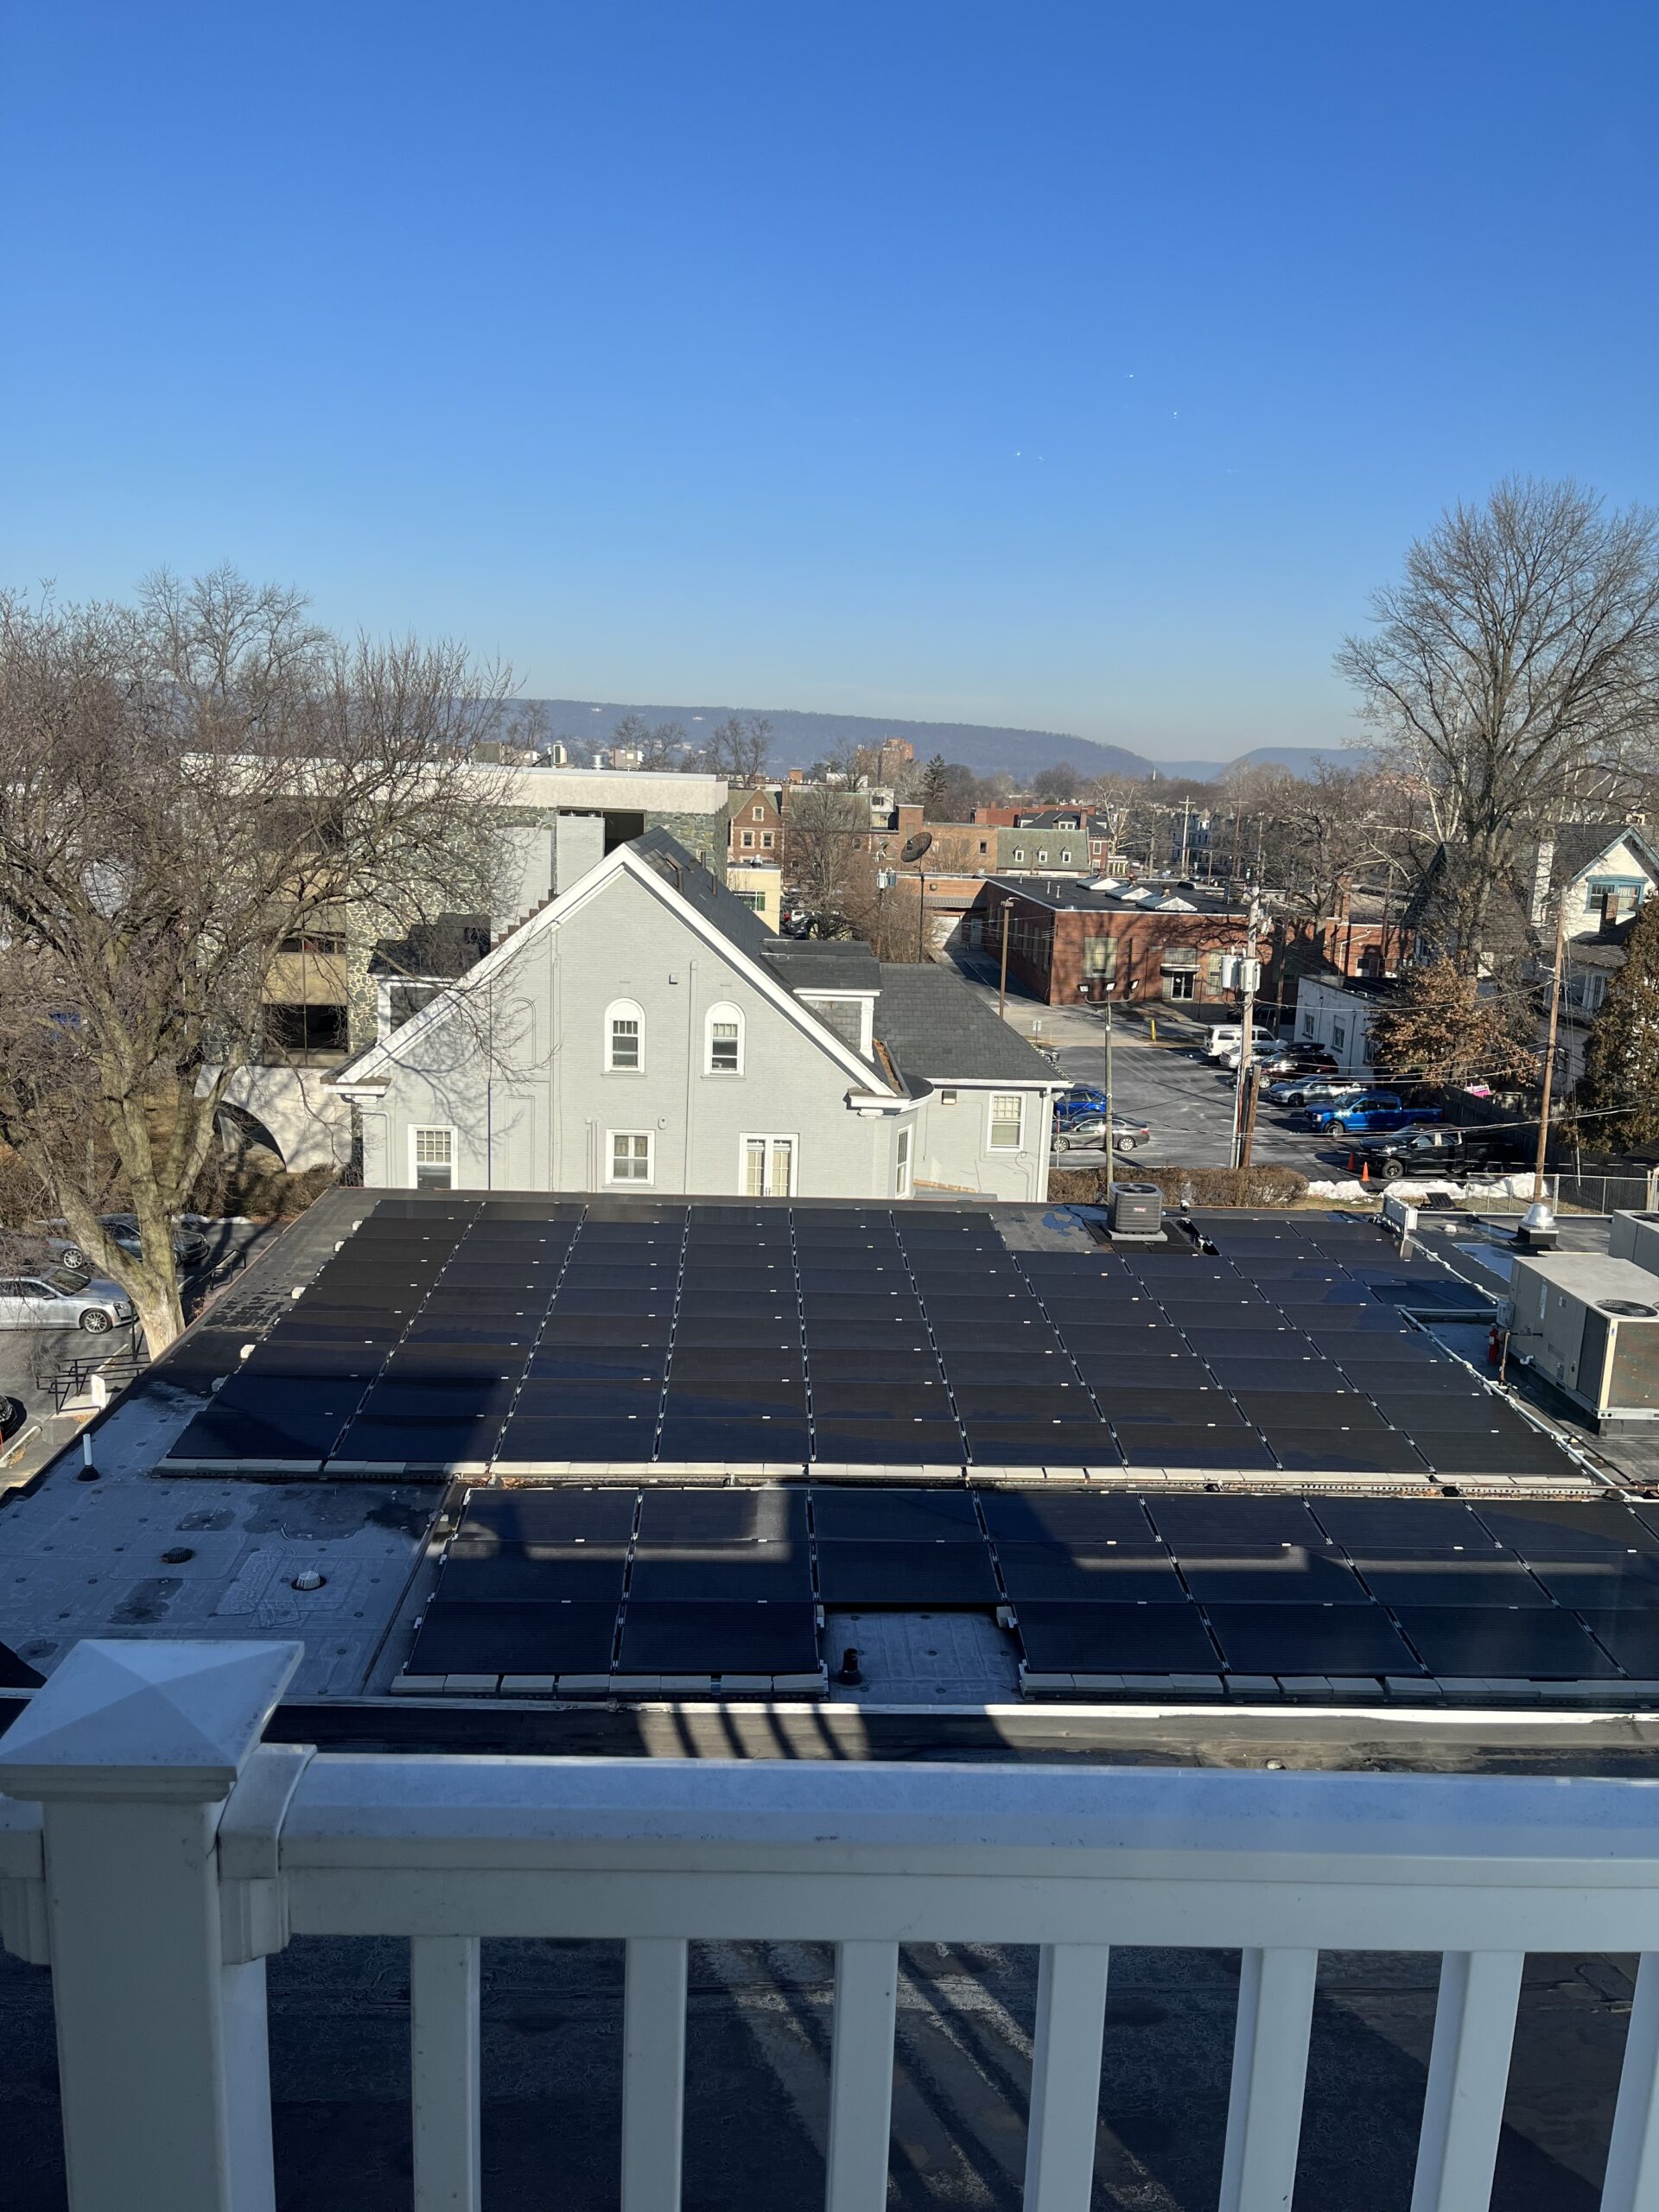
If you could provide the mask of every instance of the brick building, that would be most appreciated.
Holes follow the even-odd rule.
[[[1003,904],[1009,901],[1008,968],[1009,980],[1048,1005],[1074,1004],[1082,997],[1110,995],[1116,1003],[1172,1002],[1194,1013],[1236,1005],[1239,992],[1239,961],[1245,950],[1248,920],[1245,912],[1215,893],[1148,886],[1109,893],[1071,880],[995,877],[982,885],[963,925],[967,944],[1000,957]],[[1269,960],[1268,934],[1262,931],[1258,956]],[[1270,993],[1271,978],[1264,974],[1263,988]]]

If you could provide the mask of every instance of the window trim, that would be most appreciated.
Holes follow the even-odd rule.
[[[1025,1150],[1026,1116],[1027,1101],[1024,1092],[1015,1090],[1001,1092],[994,1090],[988,1094],[985,1144],[985,1153],[1001,1155],[1015,1155]],[[1015,1141],[1011,1144],[996,1141],[995,1134],[999,1120],[1006,1122],[1007,1116],[998,1116],[999,1101],[1014,1100],[1017,1109]]]
[[[442,1135],[448,1139],[449,1180],[448,1187],[452,1192],[457,1188],[458,1152],[458,1128],[451,1124],[410,1124],[407,1133],[408,1187],[411,1189],[437,1189],[437,1185],[420,1183],[418,1172],[421,1165],[435,1166],[436,1162],[422,1163],[419,1160],[419,1141],[422,1137]]]
[[[644,1008],[637,1001],[620,998],[607,1006],[603,1023],[602,1038],[604,1073],[614,1075],[643,1076],[646,1069],[646,1024]],[[630,1019],[636,1024],[637,1063],[632,1066],[617,1065],[614,1056],[616,1022]]]
[[[913,1147],[913,1131],[910,1123],[902,1123],[897,1130],[895,1147],[895,1197],[901,1200],[910,1199],[914,1196]]]
[[[746,1072],[747,1026],[742,1008],[732,1001],[716,1001],[709,1007],[704,1017],[703,1034],[702,1073],[706,1077],[724,1080],[742,1077]],[[714,1058],[715,1028],[717,1020],[735,1024],[737,1053],[735,1067],[716,1067]]]
[[[607,1186],[630,1190],[653,1188],[655,1180],[655,1131],[651,1129],[607,1128],[606,1132],[605,1176]],[[645,1173],[644,1176],[619,1176],[616,1173],[615,1143],[620,1137],[632,1141],[644,1140],[645,1146]]]

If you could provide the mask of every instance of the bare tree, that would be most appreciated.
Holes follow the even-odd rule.
[[[818,935],[838,935],[844,931],[856,874],[855,861],[861,847],[868,844],[868,804],[855,794],[811,785],[789,795],[784,819],[784,864],[789,886],[800,895]]]
[[[1086,780],[1079,771],[1068,762],[1061,761],[1040,770],[1033,779],[1030,788],[1033,797],[1044,804],[1063,804],[1075,800]]]
[[[1376,595],[1373,632],[1345,640],[1336,665],[1357,686],[1382,762],[1408,774],[1425,794],[1433,837],[1432,864],[1444,936],[1463,967],[1478,964],[1494,900],[1510,877],[1526,824],[1572,813],[1592,793],[1602,805],[1628,780],[1651,766],[1659,718],[1659,518],[1641,508],[1610,513],[1598,497],[1573,483],[1502,482],[1480,507],[1456,506],[1408,551],[1404,580]]]
[[[736,784],[753,784],[764,774],[771,746],[772,732],[771,721],[764,716],[734,715],[715,728],[706,742],[702,763],[708,771]]]
[[[505,672],[476,668],[456,645],[339,640],[309,622],[300,594],[219,571],[187,586],[165,575],[149,580],[134,607],[0,599],[0,1140],[96,1265],[131,1294],[153,1354],[182,1325],[171,1229],[211,1151],[218,1112],[234,1076],[260,1056],[268,983],[286,948],[309,930],[370,940],[391,925],[488,903],[499,780],[475,750],[499,740],[508,698]],[[98,1217],[113,1201],[137,1217],[143,1256],[131,1259],[106,1236]]]

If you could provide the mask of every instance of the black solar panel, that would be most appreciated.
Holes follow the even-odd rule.
[[[994,1541],[1068,1543],[1084,1548],[1102,1548],[1114,1543],[1145,1545],[1154,1541],[1152,1527],[1138,1499],[1123,1494],[1068,1489],[997,1489],[982,1486],[976,1493],[987,1526]]]
[[[820,1541],[885,1541],[907,1543],[971,1542],[979,1541],[979,1525],[972,1494],[965,1489],[846,1489],[815,1484],[810,1491],[813,1528]]]
[[[1384,1612],[1375,1605],[1208,1605],[1205,1610],[1230,1672],[1286,1676],[1414,1675],[1422,1671]]]
[[[1004,1586],[1016,1605],[1027,1599],[1109,1603],[1186,1603],[1186,1593],[1174,1564],[1160,1548],[1150,1544],[1093,1551],[1048,1543],[1022,1543],[1001,1541],[998,1544],[998,1561]]]
[[[630,1607],[636,1603],[740,1604],[793,1600],[809,1605],[812,1600],[811,1563],[805,1542],[750,1542],[696,1547],[638,1548],[634,1554],[629,1586]]]
[[[684,1546],[757,1542],[804,1544],[807,1531],[805,1490],[772,1487],[686,1489],[655,1487],[645,1490],[641,1503],[638,1540],[644,1547]]]
[[[1381,1559],[1360,1555],[1355,1563],[1367,1586],[1382,1601],[1395,1609],[1419,1606],[1541,1606],[1549,1604],[1548,1596],[1519,1561],[1494,1552],[1445,1555],[1409,1553]]]
[[[434,1605],[428,1609],[407,1668],[410,1674],[441,1676],[450,1674],[607,1675],[610,1671],[617,1611],[615,1604]]]
[[[1659,1608],[1659,1556],[1645,1553],[1557,1560],[1531,1560],[1532,1573],[1557,1604],[1571,1610],[1624,1611]]]
[[[569,1600],[608,1604],[613,1610],[622,1597],[626,1561],[626,1540],[619,1545],[581,1544],[474,1548],[463,1543],[452,1546],[443,1565],[437,1597],[442,1604],[550,1604]]]
[[[1319,1497],[1311,1508],[1328,1535],[1351,1554],[1395,1555],[1418,1550],[1454,1558],[1463,1553],[1492,1552],[1496,1545],[1489,1531],[1468,1506],[1452,1500],[1434,1498],[1365,1498]]]
[[[1219,1496],[1153,1496],[1145,1502],[1158,1534],[1177,1554],[1208,1551],[1226,1554],[1238,1548],[1294,1544],[1311,1549],[1323,1546],[1324,1534],[1306,1503],[1296,1497]]]
[[[818,1586],[823,1604],[838,1608],[891,1607],[939,1609],[995,1607],[1000,1596],[988,1553],[982,1541],[951,1543],[909,1544],[878,1541],[828,1541],[820,1536],[817,1548]]]
[[[1432,1673],[1439,1675],[1535,1679],[1594,1679],[1616,1674],[1615,1666],[1573,1616],[1553,1607],[1520,1609],[1396,1607],[1400,1624]]]
[[[474,1541],[488,1536],[502,1542],[531,1545],[538,1543],[569,1544],[582,1540],[601,1544],[626,1545],[632,1533],[638,1495],[632,1488],[471,1490],[465,1501],[460,1534]]]
[[[696,1603],[637,1604],[630,1600],[623,1624],[619,1674],[639,1675],[733,1675],[759,1676],[810,1674],[819,1665],[815,1615],[810,1603],[764,1603],[716,1605]]]
[[[1475,1509],[1492,1535],[1522,1556],[1555,1560],[1622,1554],[1630,1551],[1659,1553],[1659,1537],[1623,1504],[1545,1501],[1504,1503],[1482,1500]]]
[[[1355,1572],[1332,1552],[1294,1545],[1249,1549],[1242,1547],[1229,1553],[1176,1553],[1183,1579],[1194,1597],[1206,1605],[1344,1605],[1370,1602]]]
[[[1197,1609],[1190,1605],[1108,1605],[1027,1601],[1017,1609],[1018,1629],[1027,1666],[1033,1672],[1144,1675],[1216,1674],[1220,1664]]]

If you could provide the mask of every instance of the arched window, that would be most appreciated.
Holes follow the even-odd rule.
[[[741,1009],[734,1004],[721,1002],[711,1007],[706,1018],[704,1070],[709,1075],[741,1075],[743,1071],[744,1049],[744,1018]]]
[[[643,1072],[645,1068],[645,1020],[643,1009],[634,1001],[613,1001],[606,1012],[604,1037],[606,1071],[613,1072]]]

